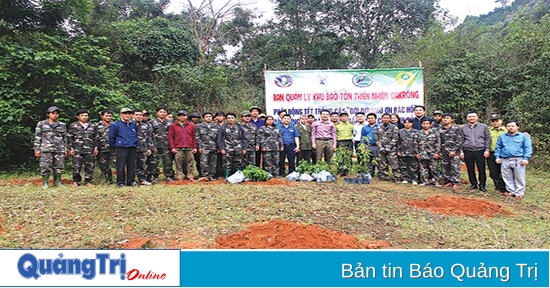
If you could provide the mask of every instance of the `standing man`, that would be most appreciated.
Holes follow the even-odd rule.
[[[162,158],[163,166],[163,173],[166,178],[166,182],[173,182],[174,173],[173,168],[173,154],[170,150],[168,144],[168,129],[172,123],[167,117],[168,113],[166,107],[157,107],[157,118],[151,122],[153,130],[153,135],[155,139],[156,147],[156,153],[157,161],[160,161]],[[160,168],[159,170],[160,163],[157,162],[157,167],[155,170],[155,174],[152,183],[156,184],[159,182]]]
[[[117,181],[117,185],[120,189],[126,185],[134,187],[139,186],[135,181],[136,162],[137,158],[136,150],[138,146],[137,127],[135,123],[131,121],[133,111],[129,108],[123,108],[120,112],[121,119],[112,124],[109,130],[109,145],[116,148],[116,161]]]
[[[436,131],[444,125],[442,121],[443,115],[444,113],[440,110],[435,110],[433,113],[433,118],[432,129],[435,129]]]
[[[218,146],[217,159],[217,163],[216,167],[217,167],[216,173],[214,177],[217,178],[223,177],[224,175],[223,160],[223,156],[219,147]],[[222,111],[218,111],[214,116],[217,127],[218,133],[225,124],[225,119],[226,114]],[[216,146],[217,144],[217,134],[216,136]]]
[[[336,130],[337,146],[338,148],[343,147],[350,149],[350,151],[353,151],[353,133],[354,125],[348,121],[349,119],[349,114],[345,111],[340,113],[340,122],[336,124]]]
[[[419,161],[420,174],[420,178],[422,182],[419,186],[423,186],[433,184],[437,187],[441,187],[437,173],[437,164],[436,160],[440,158],[441,150],[441,139],[439,133],[433,129],[431,129],[431,125],[432,119],[427,118],[422,121],[422,130],[417,132],[416,143],[416,156]]]
[[[486,182],[485,159],[490,156],[491,136],[487,125],[478,122],[479,116],[474,110],[467,113],[467,119],[468,123],[462,126],[464,136],[463,151],[460,155],[460,159],[464,159],[467,167],[469,180],[471,185],[469,189],[478,189],[478,184],[475,171],[476,165],[479,173],[479,190],[486,193]]]
[[[171,151],[175,156],[177,174],[176,179],[178,180],[182,180],[186,178],[191,181],[194,181],[194,159],[193,154],[197,152],[196,135],[196,130],[195,126],[192,122],[187,120],[187,112],[184,110],[179,110],[177,116],[177,121],[170,126],[168,132],[168,141]],[[184,159],[187,166],[186,175],[184,173],[183,169]]]
[[[205,122],[199,123],[196,127],[196,140],[199,153],[201,157],[201,162],[202,176],[207,178],[210,181],[214,181],[217,168],[217,159],[218,151],[216,141],[217,143],[217,136],[220,126],[214,123],[213,122],[213,115],[209,112],[205,112],[202,116]]]
[[[313,123],[315,122],[315,116],[311,114],[307,115],[307,125],[310,125],[308,126],[313,127]],[[312,152],[311,160],[314,165],[317,162],[316,151],[313,151],[316,149],[311,148],[313,149]],[[312,144],[313,146],[313,141]]]
[[[96,124],[98,136],[98,148],[99,152],[96,157],[97,163],[101,171],[105,178],[105,184],[109,185],[112,184],[112,174],[111,165],[115,166],[115,160],[116,156],[114,147],[110,147],[108,143],[109,139],[109,128],[112,122],[113,114],[111,110],[103,110],[100,115],[102,120]]]
[[[337,125],[339,120],[339,116],[338,112],[331,112],[330,115],[330,119],[331,123],[335,126]]]
[[[137,128],[138,146],[136,150],[136,174],[140,185],[151,185],[151,182],[147,181],[146,174],[146,165],[148,157],[153,154],[154,149],[153,130],[151,125],[143,121],[143,110],[139,109],[133,110],[133,117]]]
[[[491,137],[491,142],[490,155],[487,159],[487,165],[489,169],[489,175],[493,182],[495,187],[498,192],[503,193],[507,192],[506,187],[504,181],[502,177],[501,168],[501,164],[496,163],[495,153],[496,145],[499,136],[506,133],[507,129],[502,126],[503,121],[499,113],[490,115],[491,126],[489,130]]]
[[[422,130],[422,126],[421,123],[426,119],[431,119],[425,116],[426,112],[426,111],[425,107],[421,105],[418,105],[414,107],[414,111],[415,117],[413,117],[413,128],[417,130]]]
[[[33,148],[35,157],[40,158],[40,171],[42,178],[42,188],[47,190],[48,186],[49,177],[53,170],[54,185],[58,187],[62,187],[61,180],[61,175],[63,172],[65,163],[64,160],[67,153],[65,144],[66,142],[67,129],[64,123],[58,120],[60,113],[59,107],[52,106],[47,109],[46,113],[47,119],[38,122],[35,131],[35,135]]]
[[[416,140],[418,130],[412,128],[412,118],[406,118],[403,122],[404,128],[399,130],[399,134],[397,145],[397,153],[399,165],[403,181],[401,183],[405,184],[410,182],[414,185],[418,185],[418,160],[416,157],[416,148],[414,144]]]
[[[248,144],[246,132],[242,126],[235,123],[236,121],[236,115],[230,111],[227,115],[227,123],[222,126],[218,133],[217,140],[217,144],[223,157],[223,165],[225,178],[227,179],[234,170],[242,170],[245,166],[244,156],[247,151]]]
[[[401,180],[401,174],[398,163],[397,154],[397,142],[399,138],[399,130],[396,125],[390,123],[391,114],[386,113],[382,115],[382,124],[375,131],[376,146],[378,146],[379,158],[380,158],[378,167],[379,171],[379,179],[385,181],[389,181],[389,168],[392,169],[394,180],[398,184]]]
[[[246,131],[247,138],[248,142],[248,147],[246,148],[247,152],[245,155],[245,167],[248,165],[256,165],[256,152],[259,151],[259,145],[257,142],[257,130],[258,130],[254,124],[251,124],[251,116],[249,111],[243,111],[241,114],[241,125]]]
[[[289,173],[295,172],[296,155],[300,150],[300,141],[299,139],[300,135],[298,131],[295,126],[290,126],[291,118],[288,114],[283,116],[282,120],[282,124],[279,128],[283,142],[283,151],[280,152],[279,163],[279,176],[285,176],[285,161],[288,157]]]
[[[249,110],[251,116],[250,123],[254,125],[258,129],[259,129],[264,125],[265,121],[265,116],[264,119],[260,118],[260,115],[262,112],[261,108],[257,106],[251,106]],[[255,164],[257,167],[261,167],[261,152],[259,148],[255,153]]]
[[[194,160],[196,167],[197,170],[199,174],[198,177],[203,177],[201,171],[202,170],[200,166],[200,153],[194,153],[193,156],[194,156]],[[199,121],[201,117],[197,112],[191,112],[189,116],[190,121],[195,125],[195,129],[199,122]]]
[[[300,151],[298,154],[298,159],[297,163],[299,164],[304,159],[307,163],[311,163],[312,150],[312,146],[311,137],[312,130],[311,126],[307,125],[307,119],[308,119],[306,115],[302,115],[300,118],[300,124],[296,125],[296,127],[300,136],[299,138],[300,147],[299,145]]]
[[[314,122],[312,128],[312,147],[316,152],[316,160],[318,161],[322,160],[324,155],[325,162],[330,163],[335,149],[337,145],[336,138],[336,130],[334,125],[329,120],[330,112],[327,110],[321,110],[321,121]]]
[[[379,154],[378,147],[376,143],[375,132],[378,127],[376,114],[370,112],[367,116],[367,124],[362,128],[361,133],[360,141],[365,144],[367,149],[370,151],[370,155],[368,161],[367,160],[369,170],[372,177],[374,177],[375,172],[375,168],[374,161],[377,161]]]
[[[526,186],[526,182],[525,178],[526,174],[526,168],[532,155],[532,145],[530,137],[523,133],[519,132],[519,123],[513,119],[506,122],[506,128],[508,133],[503,134],[498,138],[495,150],[496,163],[501,164],[502,174],[507,191],[502,194],[505,196],[512,196],[518,199],[522,199],[524,195]]]
[[[442,125],[438,130],[441,140],[441,155],[440,155],[445,186],[448,187],[452,186],[455,191],[459,189],[460,177],[460,160],[459,156],[462,150],[462,145],[464,141],[463,132],[462,128],[453,124],[454,120],[454,116],[448,112],[442,115]]]
[[[152,137],[153,147],[152,153],[148,156],[147,155],[146,166],[146,181],[152,183],[153,183],[153,179],[155,172],[157,168],[156,151],[157,151],[156,146],[156,141],[153,133]],[[150,114],[147,110],[143,110],[143,123],[147,123],[150,127],[151,131],[153,131],[153,127],[151,122],[149,122],[149,118]]]
[[[353,137],[352,142],[353,140],[354,149],[358,148],[357,147],[361,142],[361,134],[362,128],[366,125],[365,118],[365,113],[363,112],[358,112],[355,114],[355,118],[357,122],[353,125]]]
[[[76,115],[78,120],[69,125],[67,137],[67,145],[69,150],[69,154],[73,157],[72,161],[73,179],[72,187],[78,187],[82,180],[80,172],[83,165],[85,168],[85,185],[90,187],[93,186],[92,182],[94,170],[94,158],[98,153],[98,135],[96,126],[88,122],[89,118],[89,112],[85,109],[78,109]]]

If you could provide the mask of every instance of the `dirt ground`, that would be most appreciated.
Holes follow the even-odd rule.
[[[451,196],[445,196],[438,195],[420,200],[411,200],[405,201],[407,204],[418,208],[425,209],[438,214],[458,216],[476,216],[491,217],[498,214],[505,215],[512,215],[509,211],[505,210],[501,205],[480,199],[466,198]]]

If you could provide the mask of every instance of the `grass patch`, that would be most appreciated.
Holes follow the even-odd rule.
[[[0,189],[0,248],[107,248],[134,238],[161,238],[167,241],[182,240],[201,242],[203,247],[212,246],[217,236],[235,233],[246,228],[246,224],[277,219],[282,219],[308,224],[317,224],[323,227],[356,235],[359,239],[390,241],[393,248],[533,248],[550,249],[549,193],[550,179],[546,173],[529,171],[526,197],[521,201],[492,192],[487,194],[468,190],[465,184],[457,194],[448,189],[424,187],[375,181],[372,185],[347,185],[340,178],[336,183],[297,183],[292,186],[218,185],[192,185],[176,186],[160,185],[118,189],[113,186],[98,185],[92,187],[42,189],[35,185],[10,185],[8,180],[14,177],[6,177]],[[510,216],[481,217],[443,216],[409,206],[405,200],[423,199],[432,195],[452,195],[463,197],[479,198],[502,205],[514,215]]]

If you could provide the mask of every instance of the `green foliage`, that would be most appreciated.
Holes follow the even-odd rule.
[[[340,147],[335,150],[334,153],[333,157],[331,161],[331,165],[335,166],[336,173],[346,172],[346,173],[352,170],[352,161],[353,151],[350,149],[346,147]]]
[[[367,165],[369,157],[370,157],[372,153],[368,148],[367,150],[366,144],[362,143],[357,146],[356,151],[357,161],[353,166],[353,170],[359,175],[365,174],[370,172],[370,170]]]
[[[307,161],[303,160],[302,160],[296,168],[296,172],[301,173],[307,173],[309,174],[318,173],[322,171],[327,171],[334,175],[333,173],[336,167],[338,166],[332,166],[327,163],[324,161],[319,161],[315,164],[308,163]]]
[[[254,182],[265,181],[269,180],[269,173],[259,167],[253,165],[249,165],[242,171],[246,178],[247,178]]]

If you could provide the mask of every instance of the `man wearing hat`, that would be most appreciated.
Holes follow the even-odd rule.
[[[433,116],[432,129],[433,129],[437,130],[443,126],[442,119],[444,113],[440,110],[436,110],[433,112]]]
[[[173,122],[167,119],[168,113],[166,107],[158,107],[156,112],[158,117],[152,121],[153,135],[155,139],[155,144],[157,161],[157,166],[155,169],[154,179],[152,179],[152,183],[155,184],[159,182],[160,171],[158,161],[159,163],[161,159],[163,163],[163,173],[166,178],[166,182],[173,182],[174,171],[173,170],[173,155],[170,151],[168,144],[168,140],[167,135],[168,129]]]
[[[187,112],[184,110],[179,110],[177,114],[177,121],[170,126],[168,132],[168,141],[171,152],[175,155],[176,169],[177,173],[176,180],[183,180],[186,176],[189,181],[194,181],[194,155],[197,151],[196,136],[196,127],[192,122],[187,120]],[[187,166],[187,176],[183,172],[183,167],[184,159]]]
[[[42,188],[46,189],[48,186],[49,177],[53,170],[54,185],[60,187],[62,186],[61,181],[61,175],[64,169],[64,160],[67,153],[65,144],[67,132],[67,129],[64,123],[58,120],[59,116],[59,108],[55,106],[52,106],[47,109],[46,113],[47,119],[38,122],[35,131],[34,145],[33,146],[35,157],[40,157],[40,171],[43,182]]]
[[[220,127],[219,125],[213,122],[213,115],[209,112],[205,112],[202,116],[205,121],[196,125],[196,139],[198,150],[200,157],[201,175],[211,181],[215,180],[215,177],[217,169],[217,143],[216,145],[218,131]]]
[[[195,153],[193,154],[196,167],[197,170],[199,174],[198,177],[203,177],[201,171],[200,157],[200,153]],[[198,124],[201,117],[197,112],[191,112],[189,115],[189,120],[197,127]],[[184,170],[185,172],[186,167],[185,163],[183,168]]]
[[[247,138],[248,142],[248,146],[246,149],[247,151],[244,157],[246,164],[245,166],[250,165],[256,165],[256,152],[260,152],[259,147],[257,141],[257,133],[258,129],[255,125],[251,123],[251,113],[248,111],[243,111],[241,114],[241,125],[246,131]],[[255,148],[258,147],[258,149]]]
[[[139,186],[135,181],[138,142],[137,127],[135,123],[131,121],[133,110],[129,108],[123,108],[120,112],[121,119],[112,124],[109,130],[109,145],[116,148],[116,160],[117,186],[120,188],[126,186]]]
[[[80,173],[82,166],[84,166],[85,174],[84,182],[86,186],[93,186],[92,182],[94,171],[94,157],[98,154],[99,150],[98,149],[99,143],[97,126],[93,124],[89,123],[89,112],[85,109],[78,109],[76,113],[77,120],[69,125],[67,136],[67,147],[72,158],[73,182],[72,187],[78,187],[81,183],[82,178]]]
[[[499,136],[506,133],[507,129],[502,125],[503,123],[502,117],[498,114],[495,113],[490,115],[491,126],[489,130],[491,137],[490,155],[487,159],[487,163],[489,170],[490,177],[494,183],[495,189],[500,192],[503,193],[507,192],[504,180],[503,180],[501,172],[501,164],[497,163],[494,155],[496,147],[497,140]]]
[[[261,108],[257,106],[253,106],[249,109],[251,120],[250,118],[250,123],[256,126],[257,129],[264,125],[265,121],[259,117],[262,112]]]
[[[353,135],[353,124],[349,122],[349,115],[345,110],[339,114],[340,120],[336,125],[336,129],[337,145],[338,148],[345,147],[351,150],[353,149],[353,141],[352,143]]]
[[[450,113],[444,113],[442,116],[442,125],[437,131],[439,132],[441,141],[441,151],[440,155],[442,171],[442,175],[444,179],[444,187],[452,187],[455,191],[459,189],[459,185],[461,180],[460,175],[460,160],[459,156],[462,149],[462,145],[464,141],[462,128],[454,124],[454,115]]]
[[[249,108],[250,116],[250,123],[254,125],[258,129],[264,125],[265,123],[265,118],[266,116],[262,112],[261,108],[257,106],[253,106]],[[255,162],[250,164],[253,164],[257,166],[257,167],[261,167],[261,151],[258,149],[259,150],[254,153],[255,155]],[[263,119],[262,120],[262,116],[263,114]]]

